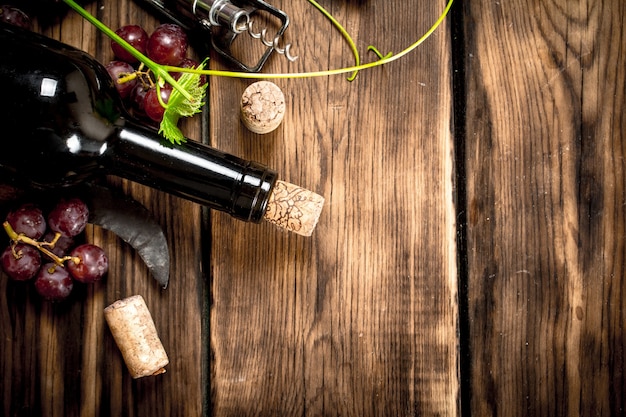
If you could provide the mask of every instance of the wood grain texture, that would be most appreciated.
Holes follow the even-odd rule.
[[[206,295],[202,264],[203,260],[200,207],[138,185],[111,179],[111,185],[134,197],[148,208],[165,231],[172,257],[171,280],[167,290],[161,290],[135,251],[115,236],[96,227],[88,227],[87,239],[103,247],[110,257],[110,270],[106,280],[92,286],[77,286],[69,303],[54,305],[41,301],[30,286],[9,282],[4,274],[0,279],[0,393],[0,414],[4,416],[160,416],[197,416],[202,414],[206,375],[203,370],[203,314]],[[105,324],[103,308],[117,300],[135,294],[143,295],[171,361],[166,374],[134,381],[125,367],[121,354]],[[108,40],[72,12],[68,12],[59,24],[37,29],[47,35],[88,51],[103,62],[113,59]],[[136,7],[134,2],[120,0],[89,4],[89,10],[113,28],[128,23],[141,24],[147,29],[156,27],[156,20]],[[184,127],[189,137],[200,137],[199,122]]]
[[[248,131],[239,120],[239,98],[251,81],[210,78],[208,140],[219,149],[272,166],[283,179],[323,195],[326,205],[312,238],[283,232],[269,224],[245,224],[220,213],[207,213],[196,205],[112,177],[109,182],[146,205],[164,229],[172,251],[172,277],[168,290],[160,290],[135,252],[111,234],[91,226],[87,237],[109,252],[112,268],[106,281],[91,287],[79,287],[73,303],[54,305],[42,302],[30,288],[0,276],[0,414],[6,416],[270,416],[338,416],[457,415],[463,410],[472,415],[543,416],[624,415],[625,375],[626,216],[625,117],[626,71],[625,4],[620,0],[455,2],[462,20],[462,94],[455,104],[465,123],[461,126],[452,120],[450,20],[414,53],[388,66],[361,72],[352,84],[342,76],[275,81],[285,93],[287,114],[278,129],[262,137]],[[445,4],[407,2],[354,0],[322,2],[354,37],[361,52],[371,43],[384,52],[405,48],[429,27]],[[170,360],[166,375],[133,381],[104,322],[103,309],[114,300],[141,293],[149,307]],[[308,2],[271,1],[289,14],[292,22],[286,36],[299,60],[292,65],[280,58],[269,61],[266,71],[311,71],[353,64],[353,56],[343,38]],[[104,61],[110,59],[107,40],[70,12],[57,24],[38,30],[91,52]],[[131,22],[153,28],[157,21],[129,0],[102,0],[88,7],[112,27]],[[457,272],[456,232],[465,235],[461,269]],[[184,126],[189,137],[201,137],[199,121]],[[457,288],[460,275],[466,307],[459,315]],[[451,133],[453,126],[464,140],[457,154]],[[455,208],[454,195],[457,185],[467,206]],[[460,344],[470,364],[461,366]],[[0,199],[12,194],[0,187]],[[210,66],[223,66],[214,55]],[[457,226],[457,214],[468,222]],[[456,172],[466,174],[455,183]]]
[[[210,316],[211,356],[211,412],[217,416],[273,415],[310,416],[457,415],[458,408],[457,280],[453,188],[449,38],[444,27],[420,49],[399,63],[362,73],[351,84],[342,76],[276,82],[285,94],[287,111],[280,127],[263,137],[249,132],[238,119],[239,97],[251,81],[211,78],[212,143],[218,148],[269,165],[278,171],[281,178],[325,196],[325,207],[313,236],[306,238],[282,232],[267,224],[244,224],[219,213],[212,214],[212,303]],[[322,2],[354,36],[361,52],[370,44],[397,52],[419,37],[441,13],[444,4],[412,2],[409,14],[403,2]],[[292,17],[287,42],[293,42],[293,53],[301,56],[293,65],[276,56],[265,71],[310,71],[354,64],[353,56],[343,38],[322,15],[305,2],[274,1]]]
[[[515,0],[498,2],[465,2],[467,98],[466,160],[467,165],[469,308],[471,367],[471,410],[474,415],[542,416],[623,415],[625,407],[624,347],[626,340],[624,298],[626,294],[625,263],[625,150],[624,99],[626,75],[625,5],[623,1],[564,1]]]

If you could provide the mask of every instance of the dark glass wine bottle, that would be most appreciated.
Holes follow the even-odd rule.
[[[41,35],[0,23],[0,86],[4,95],[0,105],[0,172],[3,179],[42,189],[71,186],[96,176],[112,174],[170,193],[230,214],[238,219],[254,222],[261,222],[277,176],[275,172],[257,163],[226,154],[190,139],[182,145],[168,145],[153,128],[145,126],[127,114],[111,79],[106,70],[96,59],[81,51]]]

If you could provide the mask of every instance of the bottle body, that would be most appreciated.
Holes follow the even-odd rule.
[[[104,75],[95,73],[97,66],[89,66],[90,62],[78,52],[59,44],[54,51],[39,48],[37,44],[27,41],[19,35],[24,32],[3,27],[0,41],[9,44],[0,67],[0,79],[6,89],[6,96],[13,100],[3,100],[0,111],[4,130],[0,166],[14,174],[20,180],[41,188],[69,186],[81,182],[102,168],[99,161],[106,150],[116,120],[106,121],[93,108],[110,103],[110,109],[119,108],[122,104],[114,103],[115,97],[105,89],[99,89],[98,81]],[[92,92],[97,91],[97,98]]]
[[[3,127],[0,171],[21,185],[37,188],[50,188],[71,186],[98,175],[113,174],[171,193],[228,213],[242,220],[260,222],[276,177],[276,173],[259,164],[222,153],[214,149],[190,140],[182,145],[169,145],[152,129],[131,118],[125,111],[112,80],[102,65],[88,54],[48,38],[16,28],[0,24],[0,42],[3,46],[3,56],[0,62],[0,83],[6,91],[5,100],[0,101],[0,121]]]

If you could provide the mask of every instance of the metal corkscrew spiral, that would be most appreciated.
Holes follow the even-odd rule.
[[[290,54],[291,44],[286,44],[282,49],[279,45],[281,38],[280,36],[275,36],[268,40],[267,37],[267,29],[265,28],[258,32],[255,33],[252,27],[254,22],[251,19],[246,25],[246,30],[250,36],[256,39],[260,39],[265,46],[274,48],[274,51],[285,56],[291,63],[297,60],[298,56],[294,56]]]
[[[171,20],[185,28],[199,28],[210,33],[212,46],[217,52],[242,69],[249,72],[258,72],[272,53],[276,52],[292,62],[299,58],[291,53],[291,43],[281,47],[280,44],[289,23],[289,18],[286,13],[262,0],[140,0],[155,8]],[[264,52],[256,64],[250,65],[245,63],[232,52],[231,46],[237,37],[245,31],[253,38],[260,40],[265,47]],[[278,20],[280,26],[275,35],[269,35],[266,28],[257,33],[253,28],[253,16],[258,12],[264,12]]]

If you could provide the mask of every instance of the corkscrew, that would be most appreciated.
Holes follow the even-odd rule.
[[[285,32],[289,24],[289,18],[285,12],[261,0],[141,0],[142,3],[149,5],[170,20],[189,31],[195,32],[199,31],[203,33],[209,32],[212,47],[222,56],[242,70],[249,72],[259,72],[273,52],[283,56],[289,61],[294,61],[298,58],[291,51],[291,44],[280,45]],[[245,31],[252,39],[259,40],[262,47],[259,58],[255,59],[256,63],[245,63],[241,55],[236,53],[233,47],[235,42]],[[255,17],[264,18],[271,17],[270,24],[278,28],[274,34],[270,35],[268,28],[256,29]]]
[[[261,32],[255,33],[253,29],[253,20],[249,20],[246,24],[246,29],[248,34],[252,37],[256,39],[260,39],[263,44],[268,47],[273,48],[274,51],[285,56],[289,62],[294,62],[299,56],[292,56],[290,50],[292,44],[286,44],[284,48],[280,48],[279,44],[281,39],[281,35],[276,35],[268,40],[267,35],[267,28],[262,29]]]

